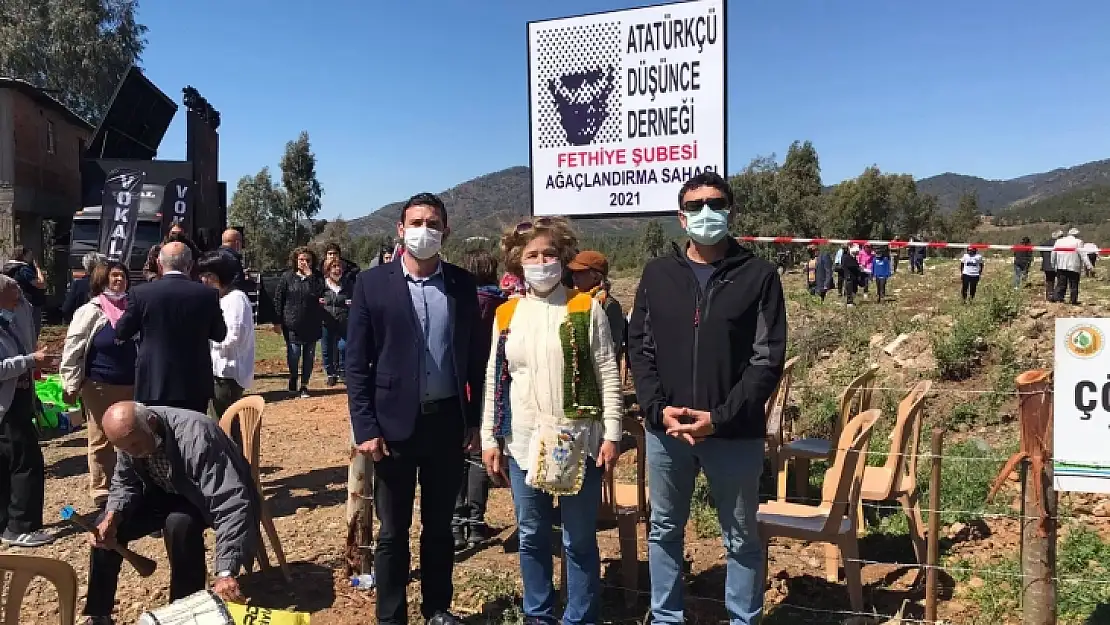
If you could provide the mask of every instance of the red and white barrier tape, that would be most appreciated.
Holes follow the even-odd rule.
[[[788,236],[741,236],[736,238],[742,242],[752,242],[782,244],[802,244],[825,245],[829,244],[844,245],[869,245],[873,247],[889,247],[894,249],[912,247],[936,249],[967,249],[971,248],[1018,252],[1022,251],[1039,252],[1066,252],[1097,253],[1101,255],[1110,255],[1110,248],[1092,249],[1082,249],[1034,245],[1019,245],[976,243],[955,243],[943,241],[920,241],[845,239],[792,237]]]

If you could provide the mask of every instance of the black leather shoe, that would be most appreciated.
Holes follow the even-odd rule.
[[[432,617],[426,620],[426,625],[462,625],[462,622],[458,618],[446,611],[442,611],[437,613]]]
[[[457,552],[465,550],[468,546],[466,534],[462,525],[457,525],[452,528],[452,534],[454,546],[454,550]]]

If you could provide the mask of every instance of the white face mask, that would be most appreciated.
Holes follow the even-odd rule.
[[[534,291],[542,293],[546,293],[552,290],[559,284],[562,277],[563,269],[562,264],[558,261],[548,262],[550,263],[536,264],[522,264],[525,283]]]
[[[703,245],[714,245],[723,239],[728,234],[728,220],[729,214],[728,210],[714,210],[704,205],[699,213],[686,213],[686,233],[697,243]]]
[[[442,244],[442,232],[423,226],[418,227],[406,227],[403,232],[403,236],[406,250],[416,258],[420,260],[426,260],[432,257],[440,251]]]
[[[106,298],[112,301],[119,301],[127,297],[127,292],[115,292],[111,290],[106,290],[102,292]]]

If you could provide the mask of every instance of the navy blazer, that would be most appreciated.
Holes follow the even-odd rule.
[[[141,333],[136,362],[135,400],[152,406],[179,405],[183,402],[194,402],[212,399],[214,393],[213,370],[209,341],[225,340],[227,330],[219,303],[219,291],[179,274],[169,274],[155,281],[136,285],[129,293],[127,308],[115,326],[117,339],[127,340]]]
[[[411,437],[420,411],[419,380],[417,376],[424,339],[400,262],[378,266],[358,274],[352,295],[347,330],[345,365],[350,414],[356,445],[381,436],[388,442],[404,441]],[[480,424],[482,395],[488,351],[483,350],[483,333],[489,332],[480,321],[476,286],[472,276],[457,266],[443,262],[442,269],[451,318],[452,353],[461,412],[468,427],[477,428]]]

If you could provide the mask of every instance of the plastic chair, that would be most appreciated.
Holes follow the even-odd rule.
[[[75,621],[78,586],[78,579],[75,571],[68,563],[57,559],[26,555],[4,554],[0,556],[0,570],[12,572],[6,591],[6,599],[3,610],[3,623],[15,624],[20,622],[20,608],[28,586],[35,577],[43,577],[52,583],[57,590],[59,606],[59,625],[74,625]],[[0,578],[0,590],[3,590],[3,582]]]
[[[803,499],[807,496],[809,484],[809,469],[811,460],[832,460],[835,451],[830,440],[815,438],[800,438],[783,443],[778,459],[779,463],[777,470],[777,500],[786,501],[786,483],[789,461],[794,459],[795,485],[798,497]],[[838,440],[841,432],[851,415],[863,413],[870,409],[878,366],[872,364],[868,370],[850,382],[840,397],[837,419],[832,440]]]
[[[784,471],[779,471],[780,456],[785,434],[784,412],[789,401],[789,397],[795,365],[799,361],[800,355],[786,361],[782,376],[772,395],[766,403],[766,437],[765,446],[770,465],[777,474],[780,481],[779,489],[785,491],[785,484],[786,476]]]
[[[812,542],[828,543],[826,550],[826,578],[833,583],[839,580],[837,548],[843,558],[852,611],[862,612],[864,608],[855,511],[859,501],[865,458],[873,426],[881,414],[877,408],[855,416],[844,428],[838,440],[836,456],[833,465],[826,473],[822,490],[822,501],[817,505],[770,501],[760,505],[757,515],[760,535],[765,543],[776,536]]]
[[[924,564],[926,560],[926,545],[924,535],[924,525],[920,509],[920,491],[916,482],[918,454],[925,396],[931,388],[933,382],[925,380],[917,383],[899,404],[895,426],[891,436],[892,446],[882,467],[865,467],[861,489],[861,506],[859,510],[858,527],[862,531],[864,524],[862,512],[862,501],[882,501],[898,499],[909,521],[910,534],[918,563]]]
[[[260,435],[262,422],[261,418],[265,407],[265,401],[261,396],[253,395],[239,400],[230,406],[220,420],[219,426],[228,436],[240,444],[244,455],[250,467],[260,502],[260,523],[269,539],[270,544],[285,580],[291,583],[291,574],[266,500],[263,494],[260,477]],[[260,569],[267,570],[271,569],[261,531],[257,553]]]

